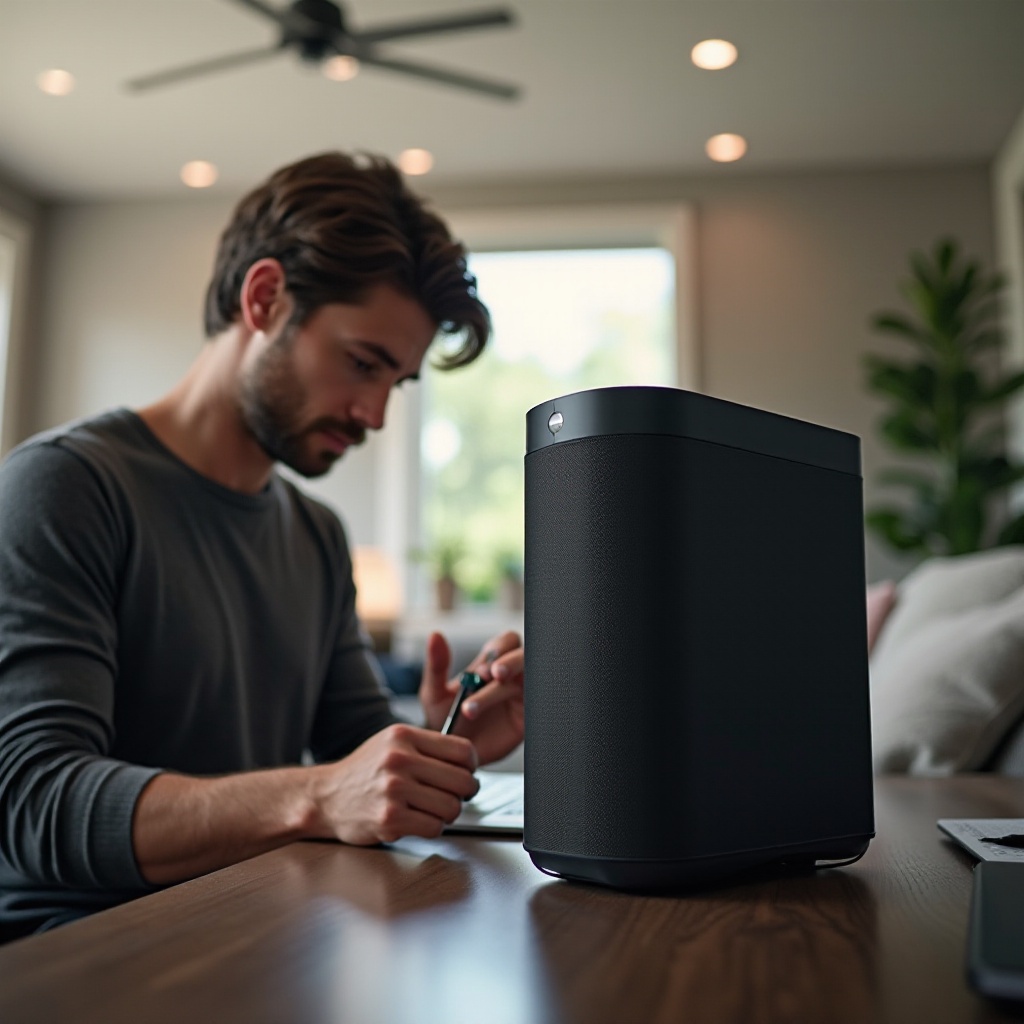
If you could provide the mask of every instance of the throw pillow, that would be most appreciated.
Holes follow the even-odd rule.
[[[963,556],[933,558],[925,562],[903,579],[898,586],[898,606],[887,621],[885,631],[878,639],[876,657],[885,657],[888,649],[897,649],[918,629],[945,615],[965,611],[1002,600],[1024,586],[1024,546],[1009,546]]]
[[[1024,549],[1016,548],[929,562],[901,584],[899,601],[870,659],[874,756],[875,770],[940,775],[980,769],[1024,709]]]

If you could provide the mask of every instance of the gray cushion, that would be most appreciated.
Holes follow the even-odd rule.
[[[1024,548],[1014,547],[954,558],[932,560],[906,578],[900,586],[899,600],[882,633],[871,659],[873,733],[875,770],[941,775],[984,768],[1011,727],[1024,715]]]
[[[889,648],[896,649],[919,629],[939,619],[1002,600],[1024,586],[1024,546],[1015,545],[963,556],[930,559],[914,570],[899,584],[895,608],[889,615],[877,641],[873,656],[884,659]]]

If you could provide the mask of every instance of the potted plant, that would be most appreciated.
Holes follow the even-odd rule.
[[[522,611],[524,602],[524,592],[522,560],[518,552],[504,551],[499,554],[498,558],[499,580],[499,595],[501,607],[509,611]]]
[[[910,259],[911,276],[901,289],[913,313],[883,312],[873,318],[874,329],[897,337],[911,348],[908,358],[893,359],[874,354],[865,357],[867,387],[889,403],[879,426],[884,440],[895,452],[911,458],[916,465],[888,469],[879,475],[880,482],[909,490],[909,501],[899,506],[885,505],[868,511],[866,526],[894,549],[923,556],[963,554],[996,545],[1024,541],[1024,514],[1007,520],[999,501],[1016,481],[1024,478],[1024,466],[1006,455],[1004,418],[1007,401],[1024,386],[1024,372],[1006,372],[998,367],[998,355],[1005,342],[996,322],[998,297],[1003,285],[1000,275],[986,271],[978,261],[962,257],[954,240],[942,240],[930,254],[913,253]],[[1003,513],[1001,529],[994,514]]]
[[[452,611],[455,607],[458,590],[456,574],[458,566],[464,555],[464,547],[457,538],[446,538],[438,541],[432,553],[436,592],[437,606],[440,611]]]

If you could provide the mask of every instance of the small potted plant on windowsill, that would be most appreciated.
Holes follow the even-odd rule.
[[[456,576],[458,565],[464,555],[464,549],[460,541],[453,538],[448,538],[438,542],[433,552],[432,559],[434,570],[437,608],[441,611],[452,611],[455,607],[459,589]]]
[[[524,603],[524,592],[522,560],[518,552],[502,552],[499,556],[498,561],[500,577],[499,590],[499,602],[502,609],[510,611],[522,611]]]

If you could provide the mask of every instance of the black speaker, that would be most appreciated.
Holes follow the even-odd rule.
[[[628,889],[658,889],[689,885],[764,864],[855,858],[874,835],[867,659],[860,440],[853,435],[693,393],[667,388],[623,387],[578,392],[537,406],[527,413],[525,568],[525,847],[541,871]]]

